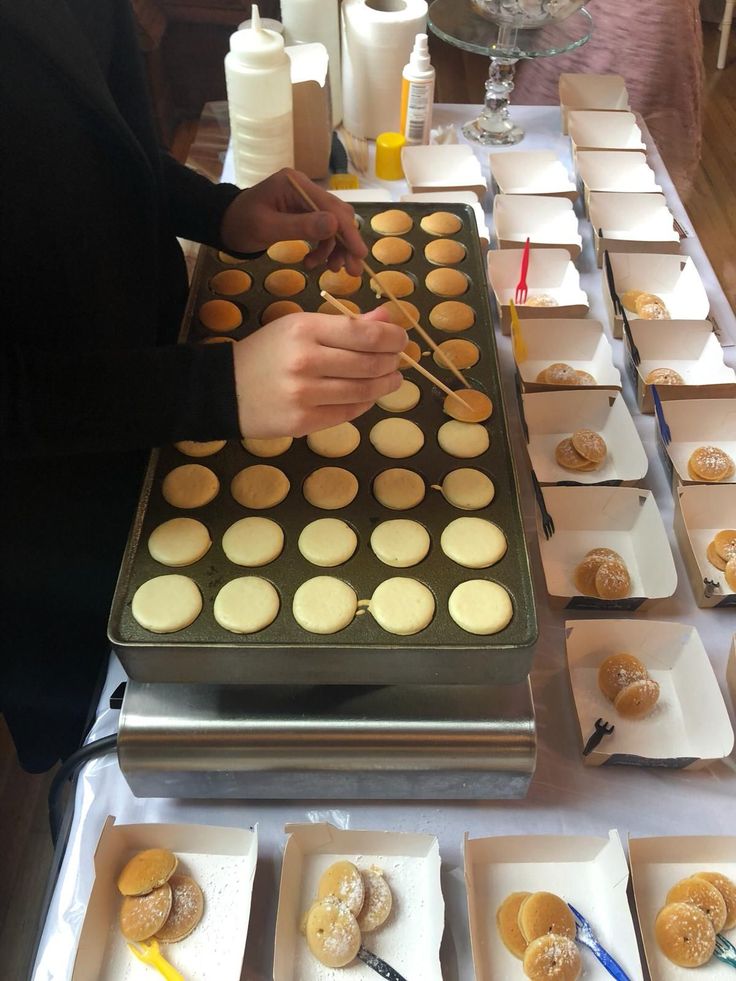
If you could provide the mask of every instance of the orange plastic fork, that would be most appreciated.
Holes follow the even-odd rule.
[[[516,286],[514,300],[517,305],[521,305],[525,304],[528,296],[528,292],[526,278],[529,262],[530,244],[530,240],[527,236],[522,256],[520,269],[519,280]]]

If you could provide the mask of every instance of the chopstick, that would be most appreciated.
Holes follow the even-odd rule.
[[[412,367],[429,380],[449,396],[453,397],[466,408],[471,409],[467,402],[456,392],[451,389],[418,362],[403,352],[399,352],[399,356],[404,362]],[[326,291],[322,290],[320,295],[342,313],[349,318],[355,320],[359,319],[359,316]]]
[[[376,273],[365,260],[361,260],[361,264],[364,270],[380,289],[380,292],[386,295],[422,338],[439,357],[444,364],[467,389],[468,382],[459,370],[444,353],[419,323],[401,304],[392,291],[382,284]],[[319,212],[320,210],[309,194],[288,172],[286,177],[297,192],[313,211]],[[345,247],[345,242],[341,232],[336,232],[336,238]]]

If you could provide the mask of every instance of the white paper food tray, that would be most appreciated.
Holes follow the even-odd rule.
[[[522,395],[522,408],[528,433],[528,452],[533,469],[541,485],[568,484],[591,485],[595,484],[632,485],[642,480],[647,471],[648,464],[647,457],[632,418],[620,393],[593,389],[569,390]],[[607,444],[607,457],[597,471],[578,472],[562,468],[555,460],[555,450],[559,442],[580,428],[589,428],[601,435]]]
[[[389,202],[393,200],[390,191],[384,188],[359,188],[355,189],[329,190],[332,194],[341,200],[351,203],[380,202]]]
[[[200,923],[189,937],[175,944],[161,945],[164,956],[190,981],[240,981],[257,859],[257,832],[243,829],[177,824],[115,825],[115,817],[108,817],[99,839],[94,858],[95,877],[81,933],[71,981],[150,981],[152,970],[135,959],[128,949],[118,925],[121,898],[116,884],[118,875],[128,860],[138,851],[159,847],[173,851],[179,859],[181,872],[192,875],[204,893],[204,914]]]
[[[710,563],[706,554],[708,546],[717,533],[725,529],[736,529],[736,484],[709,485],[697,484],[678,488],[675,495],[674,528],[698,607],[736,607],[736,594],[727,583],[725,574]]]
[[[657,389],[661,399],[664,417],[670,430],[671,440],[665,448],[673,469],[673,488],[679,483],[687,485],[707,482],[692,479],[688,469],[688,461],[694,450],[701,446],[716,445],[728,454],[736,463],[736,398],[696,398],[685,401],[667,398],[666,386]],[[719,484],[736,484],[736,473]]]
[[[694,978],[705,981],[733,981],[735,971],[732,967],[713,958],[705,965],[697,969],[681,968],[671,963],[660,951],[654,936],[654,925],[657,914],[664,905],[667,892],[677,881],[701,871],[716,871],[736,881],[736,837],[724,836],[696,836],[674,837],[665,836],[654,838],[631,838],[628,842],[637,915],[649,970],[654,981],[690,981]],[[731,930],[726,936],[733,941],[736,937]]]
[[[320,964],[310,952],[300,929],[303,917],[314,901],[320,876],[335,861],[346,858],[362,869],[375,865],[383,869],[393,895],[394,904],[388,920],[378,931],[364,935],[364,945],[403,975],[430,981],[441,981],[439,951],[444,925],[444,905],[440,884],[440,858],[437,838],[429,835],[374,831],[342,830],[324,822],[311,824],[288,824],[285,829],[288,838],[284,851],[276,926],[273,975],[274,981],[335,981],[343,978],[373,980],[377,974],[359,960],[343,969],[329,969]]]
[[[735,632],[732,643],[727,666],[727,683],[729,690],[734,711],[736,711],[736,634]]]
[[[586,764],[595,766],[625,764],[671,768],[698,768],[729,755],[734,746],[734,734],[719,686],[701,639],[694,627],[674,623],[638,620],[566,620],[566,653],[582,748],[595,730],[595,721],[600,718],[616,727],[583,759]],[[598,687],[598,668],[607,657],[622,652],[631,653],[640,660],[660,687],[660,699],[649,717],[636,720],[622,718]]]
[[[572,145],[574,159],[580,150],[604,150],[645,151],[646,147],[634,113],[626,111],[612,112],[596,110],[572,110],[567,113],[567,126]]]
[[[527,358],[522,362],[516,364],[523,392],[561,391],[562,387],[536,381],[540,372],[551,364],[557,362],[567,363],[573,368],[586,371],[595,378],[596,385],[587,387],[621,388],[622,382],[620,373],[614,364],[611,346],[599,321],[584,319],[525,319],[521,325],[522,335],[527,347]],[[571,390],[580,390],[579,386]]]
[[[562,73],[559,78],[559,95],[562,114],[562,132],[568,134],[567,121],[570,110],[592,109],[613,111],[628,110],[629,100],[624,78],[616,74],[570,73]]]
[[[554,521],[555,531],[549,540],[545,540],[538,508],[539,544],[546,584],[552,605],[569,609],[633,610],[648,605],[647,601],[669,597],[675,592],[677,575],[665,528],[651,491],[622,487],[547,487],[542,489],[547,509]],[[619,600],[609,600],[579,595],[574,583],[573,572],[588,551],[597,547],[607,547],[619,552],[627,566],[631,580],[630,596]]]
[[[536,195],[521,195],[497,194],[494,199],[493,216],[496,240],[499,248],[518,248],[523,246],[528,236],[533,247],[564,248],[573,260],[579,255],[582,247],[582,239],[578,230],[578,221],[571,202],[568,198]]]
[[[487,182],[482,173],[480,162],[468,144],[450,145],[406,146],[401,149],[401,163],[409,189],[413,192],[451,190],[469,190],[474,192],[479,201],[483,198],[487,190]]]
[[[608,838],[534,835],[471,839],[465,834],[464,863],[472,950],[476,981],[523,981],[522,964],[506,949],[497,932],[495,917],[497,909],[510,893],[521,891],[550,891],[569,902],[590,922],[597,937],[633,981],[639,981],[643,978],[632,919],[627,899],[628,868],[618,833],[612,829]],[[584,979],[592,981],[610,979],[610,975],[589,950],[580,945]]]
[[[565,167],[552,150],[519,151],[515,150],[504,153],[493,153],[489,155],[489,163],[492,177],[499,191],[506,194],[544,195],[563,196],[575,201],[578,195],[575,184],[570,178]]]
[[[674,226],[674,220],[663,194],[630,193],[626,194],[594,191],[589,194],[588,201],[589,218],[593,229],[593,239],[598,267],[601,267],[605,250],[611,252],[655,253],[679,254],[680,249],[680,238]]]
[[[580,150],[576,155],[576,169],[583,187],[586,215],[589,209],[589,194],[594,191],[624,193],[661,193],[662,189],[643,152],[614,150]]]

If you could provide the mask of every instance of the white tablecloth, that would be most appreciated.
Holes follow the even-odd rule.
[[[613,827],[623,835],[733,834],[736,797],[736,761],[733,757],[696,772],[625,767],[597,768],[582,766],[576,720],[565,662],[563,621],[597,614],[559,612],[549,608],[539,561],[532,490],[514,392],[510,341],[497,334],[511,434],[521,486],[523,515],[535,579],[540,634],[532,675],[539,744],[536,774],[526,800],[494,802],[347,802],[341,807],[317,802],[137,800],[132,796],[113,756],[88,764],[79,780],[73,826],[45,925],[33,976],[34,981],[59,981],[70,977],[76,944],[93,878],[92,856],[106,815],[114,814],[119,822],[192,822],[246,827],[259,824],[260,850],[243,977],[251,981],[270,979],[284,823],[325,819],[341,827],[419,831],[438,835],[443,865],[442,884],[447,909],[442,958],[445,981],[469,981],[472,971],[462,868],[462,839],[465,831],[474,836],[529,833],[604,835]],[[653,418],[639,415],[628,379],[623,390],[651,463],[644,485],[654,492],[670,537],[680,583],[674,596],[632,616],[693,624],[699,631],[734,720],[734,707],[726,690],[725,667],[736,622],[733,610],[697,610],[672,529],[673,498],[655,447]],[[558,108],[514,108],[527,134],[521,148],[550,147],[570,166],[569,140],[561,135]],[[703,279],[719,326],[736,338],[735,318],[696,239],[689,237],[682,250],[692,256]],[[590,302],[590,316],[606,323],[588,223],[581,221],[585,247],[578,264]],[[114,657],[91,739],[114,732],[118,715],[106,708],[109,694],[125,675]],[[693,228],[654,149],[649,154],[674,215],[689,233]],[[460,123],[477,111],[472,107],[436,107],[435,124]],[[615,361],[623,369],[622,342],[613,341]],[[484,171],[488,177],[487,150],[478,148]],[[397,196],[405,190],[404,184],[384,184]],[[735,365],[734,348],[725,349],[728,363]]]

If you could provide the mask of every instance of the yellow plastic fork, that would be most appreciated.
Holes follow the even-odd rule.
[[[168,981],[184,981],[183,975],[166,960],[160,950],[158,942],[154,937],[150,940],[144,941],[139,945],[129,942],[127,945],[132,954],[139,960],[155,970]]]
[[[514,301],[510,299],[509,303],[511,324],[512,348],[516,363],[520,364],[527,360],[528,354],[527,346],[523,334],[521,324]]]

